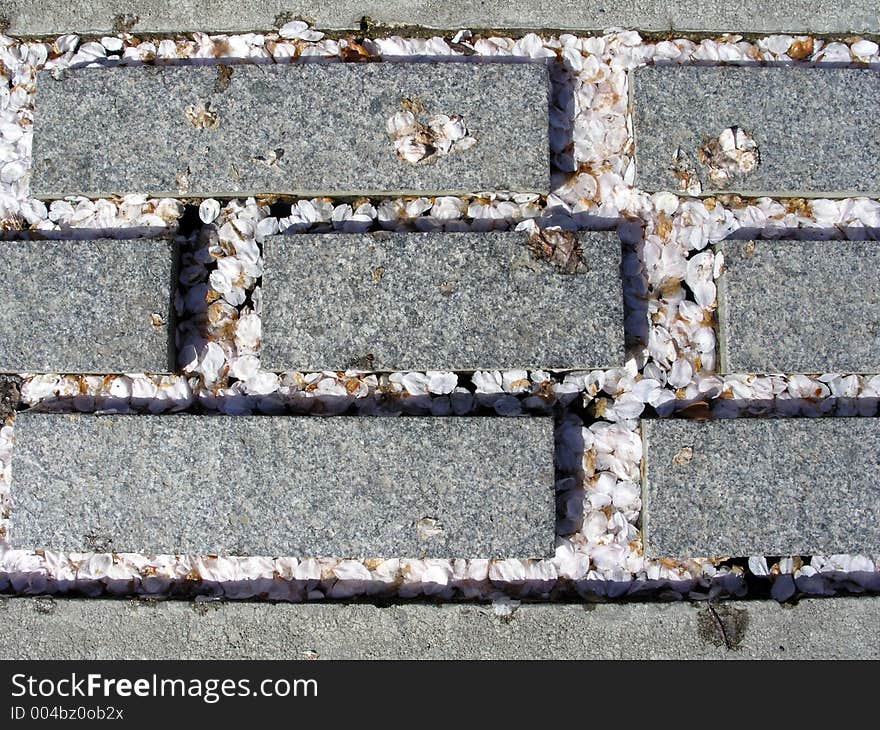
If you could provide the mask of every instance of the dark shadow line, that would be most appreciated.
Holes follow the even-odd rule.
[[[125,240],[139,238],[167,238],[177,235],[177,228],[173,225],[166,227],[143,227],[139,226],[110,228],[89,228],[73,227],[56,230],[40,230],[28,229],[0,231],[0,241],[9,242],[18,240],[35,241],[95,240],[102,238],[109,238],[119,240]]]
[[[855,226],[836,226],[826,227],[814,226],[775,228],[770,226],[760,227],[739,227],[723,240],[790,240],[809,241],[836,240],[845,241],[876,240],[880,239],[880,228]]]
[[[411,63],[424,64],[466,64],[489,65],[551,64],[560,62],[557,57],[547,57],[535,58],[527,56],[485,56],[474,53],[461,55],[384,55],[378,54],[365,57],[353,61],[337,56],[323,56],[311,55],[292,58],[256,57],[215,56],[210,58],[173,58],[169,59],[157,57],[147,60],[131,58],[113,57],[100,58],[65,68],[63,72],[75,73],[84,70],[94,70],[99,68],[180,67],[209,67],[221,65],[230,66],[292,66],[299,65],[384,63],[397,64]]]
[[[846,397],[830,395],[822,398],[787,398],[759,399],[707,398],[703,395],[698,395],[691,399],[683,399],[678,402],[680,409],[668,416],[661,418],[675,418],[689,420],[763,418],[870,418],[880,414],[880,397]],[[842,409],[848,412],[843,415],[838,415],[834,412]],[[823,409],[818,414],[816,410],[817,405],[822,405]],[[691,408],[691,413],[684,412]]]
[[[872,71],[880,68],[880,64],[871,64],[853,61],[828,61],[794,60],[785,61],[779,60],[722,60],[692,59],[684,63],[675,60],[665,59],[654,59],[649,64],[658,67],[727,67],[795,69],[813,68],[818,70],[843,68],[847,69]]]
[[[413,596],[405,599],[395,595],[399,587],[396,583],[326,579],[305,580],[276,578],[224,581],[153,578],[113,579],[51,580],[39,573],[0,573],[0,596],[59,596],[153,600],[181,600],[216,599],[250,601],[330,603],[362,603],[383,606],[434,603],[492,604],[498,597],[478,597],[487,587],[508,598],[534,604],[576,604],[604,602],[697,601],[746,598],[745,583],[739,576],[726,576],[720,579],[656,580],[622,582],[593,580],[572,581],[567,579],[509,581],[452,581],[446,585],[427,583],[423,593],[413,584]],[[319,589],[325,596],[320,599],[308,599],[309,593]],[[438,598],[431,596],[439,591],[446,593]]]

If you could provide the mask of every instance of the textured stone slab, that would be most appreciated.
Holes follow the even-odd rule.
[[[536,256],[524,234],[512,232],[430,233],[362,235],[310,234],[271,237],[264,245],[263,366],[274,370],[340,370],[350,367],[372,370],[464,370],[519,367],[582,368],[622,365],[624,360],[623,308],[620,274],[621,243],[616,233],[584,233],[578,240],[584,259],[573,274]]]
[[[44,197],[138,193],[202,196],[270,193],[299,194],[459,193],[497,189],[544,192],[549,191],[548,70],[544,63],[391,63],[102,68],[71,71],[58,81],[47,71],[38,76],[35,104],[32,194]],[[385,123],[408,104],[423,124],[436,114],[461,116],[476,144],[432,161],[415,164],[399,159]]]
[[[552,555],[555,534],[553,424],[550,418],[473,418],[359,417],[95,416],[22,413],[16,419],[12,490],[15,506],[10,531],[13,545],[34,549],[77,550],[109,549],[119,552],[184,553],[316,557],[523,557]]]
[[[718,283],[719,351],[722,372],[768,373],[880,372],[880,243],[868,241],[736,241],[723,241],[717,248],[724,255],[725,269]]]
[[[0,371],[13,372],[105,373],[114,372],[168,372],[172,366],[170,339],[173,326],[172,292],[176,258],[173,242],[158,239],[100,240],[7,241],[0,243]]]
[[[805,659],[880,659],[880,597],[803,599],[793,606],[783,606],[773,601],[733,601],[715,605],[715,615],[702,603],[617,603],[582,605],[520,605],[511,616],[496,616],[491,606],[402,604],[387,606],[335,603],[286,604],[231,602],[198,603],[92,599],[0,598],[0,659],[286,659],[318,658],[323,659],[743,659],[766,658]]]
[[[678,150],[684,155],[679,167],[699,177],[703,193],[731,191],[757,195],[779,193],[880,195],[880,72],[864,69],[793,67],[751,67],[651,66],[634,71],[632,91],[636,156],[636,186],[648,190],[680,190],[679,179],[674,171],[674,158]],[[726,129],[737,127],[753,137],[761,160],[751,172],[738,173],[726,182],[712,181],[710,167],[699,160],[701,147],[710,151],[708,162],[721,159],[709,144]]]
[[[823,555],[843,553],[876,554],[880,549],[880,484],[876,478],[880,462],[880,418],[768,419],[744,418],[710,421],[659,419],[641,422],[645,445],[643,488],[644,505],[643,530],[647,555],[665,557],[706,557],[768,555]]]
[[[30,0],[5,0],[2,13],[11,33],[27,35],[68,33],[115,32],[125,27],[136,33],[196,31],[245,32],[255,30],[270,30],[289,18],[307,18],[323,29],[360,30],[364,15],[381,25],[421,26],[453,30],[464,28],[489,28],[602,30],[613,26],[667,32],[673,29],[683,31],[816,32],[827,33],[880,32],[880,14],[874,0],[849,0],[845,3],[817,3],[813,0],[742,0],[734,4],[712,0],[690,0],[685,3],[671,3],[664,0],[584,0],[575,4],[564,0],[484,0],[478,4],[465,0],[448,0],[442,3],[414,3],[403,0],[361,0],[356,4],[343,0],[138,0],[54,0],[35,3]]]

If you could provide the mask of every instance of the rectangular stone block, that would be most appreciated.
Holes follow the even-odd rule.
[[[621,244],[616,233],[583,233],[577,238],[560,236],[555,249],[543,248],[518,232],[438,233],[308,234],[272,237],[264,243],[262,363],[268,369],[312,371],[354,368],[370,370],[467,370],[517,367],[575,369],[622,365],[624,361],[624,321],[620,272]]]
[[[199,416],[100,416],[20,413],[16,418],[11,491],[14,503],[9,536],[16,547],[34,549],[317,557],[535,557],[553,555],[555,528],[552,418]]]
[[[549,192],[548,69],[544,63],[372,63],[101,68],[70,71],[58,80],[49,72],[39,73],[35,101],[32,194],[39,197],[141,193],[176,196],[228,196],[266,193],[300,195],[460,193],[491,190]],[[443,155],[454,136],[428,127],[437,114],[460,118],[473,142],[461,138]],[[409,154],[419,158],[414,144],[423,144],[424,153],[441,150],[417,162],[401,159],[394,142],[410,140]],[[409,111],[411,128],[393,137],[386,127],[393,116]]]
[[[721,372],[769,373],[880,372],[880,244],[872,241],[730,241],[721,242],[715,249],[724,255],[725,268],[718,282],[719,353]]]
[[[643,470],[643,532],[646,554],[655,557],[706,557],[772,555],[876,554],[880,548],[880,484],[876,478],[880,466],[880,418],[745,418],[703,421],[679,419],[642,420],[642,432],[645,442]]]
[[[634,132],[636,144],[636,186],[646,190],[684,190],[688,183],[698,180],[704,193],[735,192],[750,195],[793,194],[880,195],[880,74],[875,70],[846,68],[722,66],[714,67],[661,65],[636,69],[632,81]]]
[[[170,240],[140,238],[123,240],[109,239],[87,240],[8,241],[0,243],[0,372],[104,373],[125,372],[167,372],[173,368],[172,340],[174,323],[173,290],[176,267],[176,249]]]

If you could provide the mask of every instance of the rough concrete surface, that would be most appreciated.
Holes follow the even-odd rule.
[[[806,0],[742,0],[733,4],[714,0],[694,0],[672,3],[665,0],[586,0],[576,3],[565,0],[487,0],[477,3],[461,0],[405,2],[401,0],[314,0],[310,2],[291,0],[119,0],[6,0],[1,14],[12,34],[32,35],[71,32],[105,33],[127,28],[137,33],[197,30],[234,31],[269,30],[293,18],[304,18],[322,29],[359,29],[365,16],[376,23],[388,25],[415,25],[445,29],[470,28],[559,29],[599,30],[616,26],[658,31],[722,31],[847,33],[880,31],[880,12],[875,0],[851,0],[841,3]]]
[[[636,162],[636,186],[649,191],[664,190],[679,191],[681,178],[699,178],[703,193],[734,192],[751,195],[793,194],[880,195],[880,73],[874,69],[806,67],[698,66],[657,65],[637,69],[632,76],[633,121]],[[736,128],[746,134],[727,155],[719,141],[724,130]],[[742,151],[752,153],[751,144],[757,145],[757,165],[748,164],[739,169]],[[725,172],[723,180],[712,170]]]
[[[91,599],[16,598],[0,599],[0,659],[625,659],[880,659],[880,597],[803,600],[793,607],[765,601],[716,604],[714,615],[705,604],[677,603],[672,604],[522,605],[509,616],[497,616],[490,605],[444,605],[402,604],[386,607],[363,604],[202,603]]]
[[[644,419],[641,424],[644,443],[643,496],[643,531],[646,554],[655,557],[692,557],[861,554],[872,555],[880,552],[880,482],[876,479],[880,463],[880,417],[744,418],[701,421],[690,419]]]
[[[24,412],[17,416],[12,464],[10,535],[14,547],[57,550],[321,557],[413,557],[520,558],[553,556],[555,527],[552,418],[450,417],[138,416],[36,414]]]
[[[583,255],[569,257],[570,267],[546,260],[543,248],[536,252],[522,232],[456,233],[436,232],[403,234],[302,234],[271,237],[264,243],[262,366],[270,370],[306,372],[355,368],[384,371],[417,370],[464,370],[524,368],[584,369],[624,364],[623,297],[620,280],[621,243],[617,233],[582,233],[576,241]]]
[[[166,239],[90,240],[0,241],[0,371],[11,372],[103,373],[134,372],[168,372],[173,362],[170,333],[173,326],[172,290],[176,259],[174,244]]]
[[[873,241],[730,241],[717,244],[716,251],[723,253],[725,269],[718,282],[719,357],[721,373],[816,373],[837,372],[880,373],[880,283],[877,273],[880,268],[880,243]]]
[[[321,195],[418,193],[435,194],[497,190],[549,192],[548,71],[545,63],[432,63],[388,62],[360,64],[222,65],[153,66],[72,70],[56,80],[51,71],[40,72],[36,85],[31,193],[46,198],[77,194],[95,197],[131,193],[178,197],[266,194]],[[460,116],[475,144],[419,163],[400,159],[385,124],[397,113],[408,110],[424,126],[436,115]]]

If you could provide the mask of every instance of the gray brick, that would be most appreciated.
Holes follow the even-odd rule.
[[[0,246],[0,371],[17,372],[104,373],[141,371],[168,372],[172,365],[169,340],[173,325],[172,291],[176,259],[174,244],[168,240],[150,239],[111,240],[101,239],[89,241],[5,241]]]
[[[624,358],[623,306],[620,279],[621,243],[616,233],[590,233],[579,236],[584,261],[574,274],[535,256],[522,233],[495,232],[487,233],[428,233],[367,235],[311,234],[272,237],[265,243],[263,366],[278,370],[341,370],[351,366],[376,370],[471,369],[527,367],[580,368],[622,365]]]
[[[797,659],[880,659],[880,597],[803,599],[793,606],[783,606],[773,601],[733,601],[715,605],[713,613],[700,603],[616,603],[580,605],[522,605],[510,616],[496,616],[491,606],[453,604],[431,605],[409,603],[387,606],[336,603],[288,604],[229,602],[150,601],[52,598],[0,598],[0,659],[301,659],[317,655],[318,659],[739,659],[774,658]]]
[[[877,242],[825,241],[724,241],[716,247],[724,256],[725,270],[719,281],[719,346],[721,371],[756,373],[779,372],[821,373],[826,372],[853,372],[876,373],[880,370],[880,247]]]
[[[373,63],[106,68],[71,71],[58,80],[49,72],[39,73],[35,103],[32,193],[41,197],[55,197],[72,194],[103,196],[113,193],[147,193],[155,195],[223,196],[266,193],[297,194],[459,193],[499,189],[544,192],[549,191],[548,70],[544,63],[505,64],[417,63]],[[385,124],[408,100],[424,110],[419,117],[424,124],[433,114],[461,115],[477,144],[466,150],[457,150],[431,163],[412,164],[398,158]]]
[[[11,491],[14,503],[10,529],[12,544],[21,548],[67,550],[111,549],[118,552],[230,554],[307,557],[524,557],[552,555],[555,527],[552,418],[483,418],[219,416],[94,416],[21,413],[16,418]]]
[[[448,0],[442,3],[414,3],[403,0],[360,0],[356,5],[346,0],[137,0],[45,0],[36,4],[32,0],[4,0],[4,17],[12,34],[106,33],[119,31],[121,22],[127,22],[134,33],[198,31],[244,32],[273,29],[285,17],[308,17],[321,29],[360,30],[361,19],[366,15],[379,25],[404,26],[418,25],[455,31],[462,28],[568,29],[602,31],[613,26],[665,32],[673,30],[685,31],[814,32],[821,33],[880,32],[880,19],[875,0],[849,0],[845,3],[818,3],[813,0],[743,0],[733,3],[716,0],[690,0],[685,3],[672,3],[661,0],[588,0],[574,4],[568,0],[543,0],[537,8],[534,0]]]
[[[880,194],[880,75],[876,70],[836,68],[786,67],[682,67],[665,65],[641,68],[634,72],[632,93],[636,152],[636,186],[648,190],[679,190],[678,180],[673,171],[673,159],[678,149],[685,155],[684,167],[692,169],[700,179],[703,193],[731,191],[752,195],[777,194]],[[752,172],[735,174],[726,184],[715,184],[709,177],[707,166],[699,160],[699,149],[727,128],[738,127],[754,137],[761,160]]]
[[[880,463],[880,422],[877,418],[767,419],[742,418],[710,421],[660,419],[642,421],[645,448],[643,486],[644,498],[643,531],[647,555],[662,557],[706,557],[768,555],[823,555],[843,553],[876,554],[880,549],[880,488],[876,476]]]

